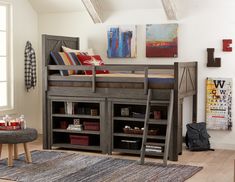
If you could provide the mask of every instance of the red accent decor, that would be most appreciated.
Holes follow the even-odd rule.
[[[19,130],[22,128],[19,126],[0,126],[0,130]]]
[[[88,146],[89,144],[89,136],[84,136],[74,135],[70,135],[70,143],[74,145],[81,145]]]
[[[100,56],[98,55],[88,56],[90,55],[77,55],[78,58],[82,66],[83,65],[94,65],[99,66],[104,65],[104,63]],[[107,74],[110,72],[107,70],[96,70],[96,74]],[[88,75],[92,75],[92,71],[90,70],[85,70],[85,74]]]
[[[226,52],[232,52],[232,46],[231,48],[232,40],[233,39],[223,39],[223,51]]]
[[[20,126],[20,123],[18,122],[10,122],[10,126]]]
[[[100,131],[100,123],[98,122],[85,122],[84,120],[83,124],[84,126],[84,130],[99,131]]]

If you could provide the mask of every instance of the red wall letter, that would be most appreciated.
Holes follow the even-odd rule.
[[[232,52],[232,46],[231,48],[232,40],[233,39],[223,39],[223,51],[226,52]]]

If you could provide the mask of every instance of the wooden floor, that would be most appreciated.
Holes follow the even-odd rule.
[[[182,155],[178,157],[180,158],[178,162],[173,162],[171,163],[184,164],[202,166],[203,166],[203,170],[202,170],[191,178],[186,181],[189,182],[233,182],[234,176],[234,167],[235,151],[229,150],[219,150],[203,152],[191,152],[184,150]],[[35,142],[29,143],[29,149],[32,150],[42,150],[42,137],[40,136]],[[139,157],[135,156],[129,156],[117,154],[114,154],[113,157],[125,159],[132,159],[139,160]],[[7,145],[3,145],[3,149],[1,159],[7,157]],[[162,160],[151,158],[146,158],[146,161],[158,162],[162,162]],[[104,154],[83,152],[79,151],[80,153],[84,153],[88,155],[102,155]],[[19,153],[23,153],[23,146],[19,145]],[[0,182],[8,182],[10,181],[4,180],[0,180]]]

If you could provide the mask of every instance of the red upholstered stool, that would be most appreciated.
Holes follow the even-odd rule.
[[[8,144],[8,166],[13,166],[13,158],[16,159],[18,159],[18,151],[17,144],[22,143],[24,147],[25,153],[25,159],[27,163],[32,163],[31,154],[28,149],[27,143],[32,141],[36,139],[37,137],[37,133],[36,129],[30,128],[26,128],[28,129],[16,130],[1,130],[0,133],[0,156],[1,158],[2,144]],[[13,155],[13,149],[14,151],[14,158]]]

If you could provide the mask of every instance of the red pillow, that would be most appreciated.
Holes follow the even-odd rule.
[[[104,63],[100,56],[98,55],[88,56],[90,55],[80,55],[78,54],[77,56],[82,66],[83,65],[92,65],[99,66],[104,65]],[[110,72],[107,70],[96,70],[96,74],[107,74]],[[88,75],[92,75],[92,71],[90,70],[85,70],[85,74]]]

